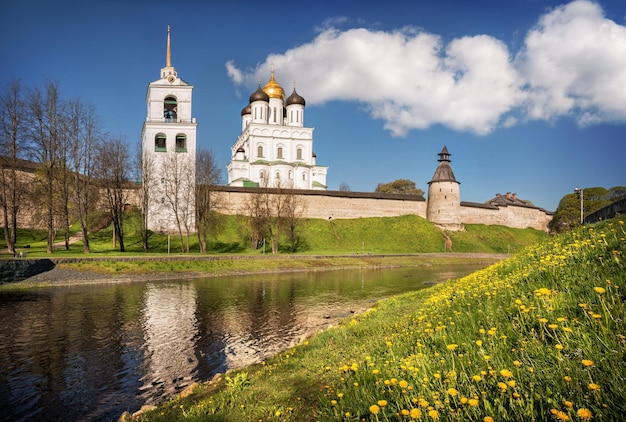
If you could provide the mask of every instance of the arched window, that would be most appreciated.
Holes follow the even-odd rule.
[[[260,144],[257,148],[257,156],[261,158],[263,158],[263,146],[261,145]]]
[[[277,158],[279,159],[283,159],[283,149],[282,147],[278,147],[277,150]]]
[[[289,171],[288,176],[291,181],[293,178],[293,172],[291,171]]]
[[[164,116],[165,122],[177,122],[177,101],[175,97],[171,96],[167,96],[164,100]]]
[[[299,148],[297,150],[297,155],[296,159],[298,160],[302,160],[303,159],[302,156],[302,150],[303,149]]]
[[[280,179],[280,172],[277,171],[275,174],[275,179]]]
[[[302,173],[302,180],[305,181],[306,181],[306,173]]]
[[[187,152],[186,139],[186,135],[184,134],[177,134],[176,137],[176,152]]]
[[[162,133],[158,133],[155,137],[155,152],[165,152],[167,151],[166,144],[166,135]]]

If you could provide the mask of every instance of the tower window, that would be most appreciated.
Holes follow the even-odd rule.
[[[261,145],[257,147],[257,155],[259,158],[263,158],[264,154],[263,156],[263,145],[262,147]]]
[[[298,148],[296,153],[297,157],[296,159],[298,160],[302,160],[302,149],[300,148]]]
[[[167,151],[166,144],[166,135],[162,133],[158,133],[155,137],[155,152],[165,152]]]
[[[169,96],[164,99],[164,116],[165,122],[177,122],[177,102],[176,98],[172,96]]]
[[[278,147],[277,150],[277,158],[279,159],[283,159],[283,149],[282,147]]]
[[[277,171],[275,174],[275,179],[280,179],[280,172]]]
[[[182,134],[178,134],[177,136],[176,134],[176,152],[187,152],[186,141],[186,135]]]
[[[302,176],[302,180],[305,181],[306,181],[306,173],[303,173]]]

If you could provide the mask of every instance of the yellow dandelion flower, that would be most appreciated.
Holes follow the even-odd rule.
[[[447,391],[448,395],[453,396],[453,397],[457,395],[458,395],[458,390],[457,390],[454,388],[449,388]]]
[[[480,340],[476,340],[475,344],[479,346],[480,347],[482,346],[483,342]]]
[[[460,401],[462,405],[463,404],[467,404],[468,402],[468,401],[467,397],[461,397]]]
[[[400,411],[400,415],[403,416],[409,416],[409,411],[407,409],[403,409]]]
[[[381,408],[387,406],[388,402],[385,400],[378,400],[377,405],[381,407]]]
[[[564,380],[568,382],[572,381],[572,378],[570,376],[566,376],[565,375]]]
[[[555,345],[555,349],[559,350],[559,351],[563,350],[564,347],[560,344],[556,344],[558,345]]]
[[[494,419],[490,416],[486,416],[483,418],[483,422],[494,422]]]
[[[482,380],[482,377],[479,375],[475,375],[472,377],[473,381],[476,381],[477,382]]]
[[[576,413],[579,418],[586,420],[588,420],[592,418],[592,413],[589,409],[585,408],[579,408]]]
[[[427,407],[429,406],[429,402],[422,398],[421,400],[420,398],[419,405],[422,407]]]
[[[406,389],[408,386],[408,382],[404,380],[402,380],[399,382],[399,386],[404,389]]]
[[[451,344],[447,345],[447,350],[453,351],[454,350],[458,348],[458,345],[456,344]]]
[[[477,407],[479,405],[479,401],[476,399],[473,398],[468,400],[468,404],[472,407]]]
[[[516,391],[513,395],[513,397],[516,399],[518,399],[522,396],[518,393]]]
[[[570,401],[567,400],[564,402],[564,406],[568,408],[572,408],[573,407],[573,403]]]
[[[515,387],[516,383],[516,381],[514,380],[510,380],[506,382],[508,386],[513,387]]]
[[[506,378],[509,378],[513,376],[513,374],[510,370],[506,369],[502,369],[500,372],[501,375]]]
[[[542,323],[546,323],[549,321],[545,318],[539,318],[539,322]]]
[[[502,382],[498,382],[498,386],[501,390],[502,391],[506,391],[508,387],[507,384],[506,384]]]
[[[377,405],[373,405],[369,407],[369,410],[371,413],[376,415],[377,414],[380,412],[380,407]]]
[[[555,416],[556,416],[556,419],[562,421],[569,421],[570,419],[568,415],[564,412],[562,411],[558,411]]]
[[[372,369],[372,374],[376,375],[379,374],[379,370],[378,369],[374,369],[373,371]]]
[[[594,287],[593,289],[596,293],[601,294],[605,293],[606,290],[604,288],[600,287]]]
[[[596,391],[601,389],[600,385],[599,385],[595,383],[590,383],[588,386],[589,389],[593,391]]]
[[[439,419],[440,416],[438,411],[434,409],[432,409],[428,411],[428,415],[433,419]]]
[[[422,414],[422,413],[420,409],[411,409],[410,414],[410,416],[412,419],[416,419],[421,418]]]
[[[584,359],[583,361],[582,359],[582,363],[585,367],[589,367],[593,365],[595,363],[591,360]]]
[[[336,400],[331,400],[331,406],[336,406],[337,402]]]
[[[522,363],[518,360],[516,360],[513,362],[514,366],[519,367],[523,366],[522,365]]]

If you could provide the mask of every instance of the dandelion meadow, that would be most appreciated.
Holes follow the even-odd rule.
[[[626,266],[626,228],[622,217],[564,234],[527,248],[513,257],[463,278],[378,302],[375,307],[346,321],[338,327],[331,328],[261,364],[246,368],[220,381],[200,386],[189,396],[177,399],[141,416],[142,420],[311,421],[546,421],[623,420],[626,412],[626,333],[624,329]]]

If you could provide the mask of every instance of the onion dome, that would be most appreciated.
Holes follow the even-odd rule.
[[[255,92],[251,95],[249,99],[249,103],[252,103],[256,101],[262,101],[269,102],[269,96],[260,87],[260,83],[259,86]]]
[[[295,104],[305,106],[305,99],[298,94],[294,88],[292,93],[286,100],[286,104],[287,106]]]
[[[251,113],[251,105],[249,104],[241,110],[241,115],[242,117],[246,115],[250,115]]]
[[[283,101],[285,96],[283,88],[277,83],[274,77],[274,71],[272,70],[271,74],[270,79],[267,84],[263,87],[263,91],[271,98],[277,98]]]

